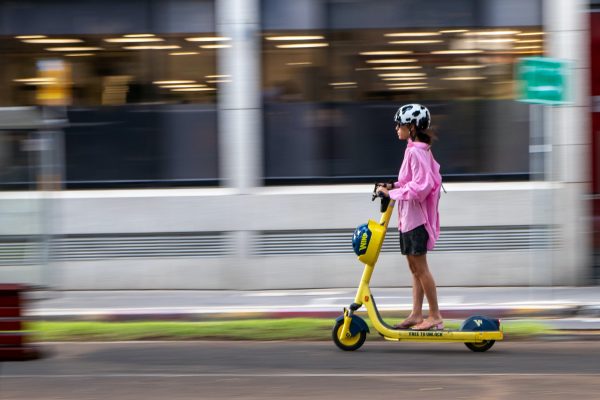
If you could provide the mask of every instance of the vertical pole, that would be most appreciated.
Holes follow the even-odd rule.
[[[38,132],[38,140],[42,143],[38,167],[39,173],[38,181],[42,192],[40,212],[41,224],[41,260],[40,283],[44,286],[54,287],[58,285],[59,280],[52,268],[52,245],[55,229],[54,223],[55,213],[53,193],[63,188],[65,180],[64,141],[64,133],[61,126],[67,123],[67,113],[65,107],[42,107],[42,120],[45,128]]]
[[[218,120],[219,176],[221,185],[233,189],[237,195],[250,194],[254,188],[262,185],[263,168],[262,157],[262,117],[261,74],[260,61],[261,57],[260,12],[260,0],[216,0],[216,27],[218,35],[230,40],[219,42],[229,46],[219,49],[217,60],[217,74],[224,75],[224,82],[219,84],[218,97]],[[232,233],[237,261],[229,273],[238,278],[234,280],[238,289],[243,289],[247,283],[243,278],[244,260],[251,256],[251,245],[254,233],[249,229]],[[236,207],[235,212],[243,212],[243,207]]]
[[[220,177],[223,186],[236,189],[241,195],[247,193],[253,188],[262,185],[262,109],[260,67],[260,0],[216,0],[217,31],[219,35],[231,39],[223,43],[230,46],[218,50],[218,75],[226,75],[228,81],[219,85],[218,98],[219,132],[219,155]]]

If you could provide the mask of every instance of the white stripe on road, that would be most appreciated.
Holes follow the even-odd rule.
[[[3,375],[2,380],[14,378],[15,379],[43,378],[56,379],[105,378],[180,378],[193,377],[240,378],[304,378],[333,377],[345,378],[384,377],[412,378],[453,377],[564,377],[568,376],[589,377],[600,377],[600,373],[488,373],[475,372],[471,373],[359,373],[296,373],[256,374],[220,373],[199,373],[177,374],[162,373],[96,374],[45,374],[47,375],[27,374]]]

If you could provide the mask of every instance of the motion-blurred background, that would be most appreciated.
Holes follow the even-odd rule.
[[[594,206],[600,186],[597,132],[600,128],[595,97],[600,95],[600,2],[571,0],[84,0],[0,1],[0,282],[17,282],[68,290],[103,289],[251,289],[353,287],[359,272],[349,239],[355,226],[377,217],[378,207],[369,201],[373,182],[395,179],[405,148],[395,135],[393,116],[399,105],[416,102],[428,106],[438,139],[432,149],[442,168],[446,191],[441,198],[442,236],[430,259],[439,286],[586,285],[600,282],[600,264],[594,257],[600,242],[593,222],[600,209]],[[560,66],[559,99],[535,101],[523,94],[523,57],[546,57]],[[411,281],[398,250],[395,222],[384,247],[373,286],[410,286]],[[536,87],[540,92],[557,90],[546,83]]]

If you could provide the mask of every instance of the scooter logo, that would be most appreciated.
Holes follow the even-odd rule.
[[[359,247],[361,253],[366,250],[366,249],[368,245],[367,239],[368,241],[367,235],[365,235],[363,234],[361,238],[360,247],[360,249]]]
[[[368,224],[364,224],[357,227],[353,235],[352,239],[352,243],[354,251],[356,255],[360,256],[366,253],[371,236],[371,232],[368,228]]]
[[[481,326],[483,322],[481,319],[475,319],[474,322],[478,327],[482,327]]]

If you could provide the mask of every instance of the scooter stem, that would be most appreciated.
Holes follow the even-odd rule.
[[[361,280],[355,299],[355,304],[362,304],[362,285],[367,285],[368,287],[372,275],[374,270],[375,265],[364,264],[365,266]],[[392,213],[394,208],[395,202],[394,200],[390,200],[389,204],[385,212],[383,212],[380,219],[379,224],[385,227],[386,231],[391,218]],[[385,235],[383,239],[385,241]]]

